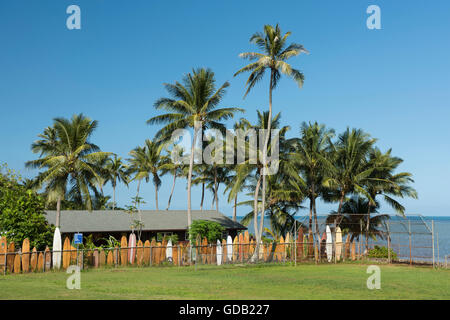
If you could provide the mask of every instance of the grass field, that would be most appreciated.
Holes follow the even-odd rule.
[[[367,277],[371,275],[366,273],[367,266],[354,264],[339,264],[337,265],[310,265],[288,266],[284,265],[254,266],[216,266],[188,267],[121,268],[111,269],[93,269],[81,272],[81,290],[67,290],[66,281],[69,275],[62,271],[56,272],[12,275],[0,276],[0,299],[7,299],[450,299],[450,270],[434,270],[429,268],[402,266],[381,266],[381,290],[369,290],[366,286]]]

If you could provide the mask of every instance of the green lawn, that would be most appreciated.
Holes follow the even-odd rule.
[[[381,290],[367,290],[366,281],[369,276],[366,272],[367,266],[356,264],[339,264],[337,265],[309,265],[289,266],[285,265],[253,266],[216,266],[186,267],[121,268],[113,269],[93,269],[81,272],[81,290],[68,290],[65,285],[68,275],[64,272],[54,272],[0,276],[0,299],[7,299],[450,299],[450,270],[434,270],[429,268],[402,266],[381,266]]]

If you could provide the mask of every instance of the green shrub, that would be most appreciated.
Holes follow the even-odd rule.
[[[374,248],[369,250],[368,257],[371,258],[389,258],[389,255],[388,248],[383,246],[384,247],[382,247],[375,245],[375,247]],[[390,250],[390,256],[393,260],[397,259],[397,255],[391,248]]]
[[[219,223],[211,221],[203,220],[196,220],[192,222],[189,231],[189,237],[192,242],[195,242],[198,236],[202,239],[206,237],[209,243],[213,243],[222,238],[222,235],[225,229]]]

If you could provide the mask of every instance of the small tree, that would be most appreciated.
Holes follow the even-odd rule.
[[[192,223],[189,229],[189,238],[194,244],[198,236],[202,239],[206,237],[208,242],[212,243],[222,238],[222,234],[225,229],[223,226],[216,222],[204,220],[196,220],[192,222]]]
[[[22,181],[21,177],[16,174],[11,170],[7,168],[5,164],[0,167],[0,231],[2,236],[6,236],[9,241],[13,241],[17,244],[21,244],[26,237],[30,240],[31,246],[35,246],[39,250],[43,250],[47,245],[51,245],[54,231],[54,226],[48,224],[45,218],[44,203],[44,199],[31,190],[27,190],[20,182]]]

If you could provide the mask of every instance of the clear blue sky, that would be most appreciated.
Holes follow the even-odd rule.
[[[392,146],[393,153],[405,160],[400,170],[413,172],[420,200],[403,200],[408,212],[427,215],[449,215],[450,148],[449,109],[450,93],[450,1],[444,1],[263,1],[247,1],[185,0],[181,1],[43,0],[35,1],[1,0],[0,5],[0,105],[1,109],[0,142],[0,160],[29,178],[37,173],[24,168],[24,162],[36,157],[30,150],[30,145],[39,133],[58,116],[68,117],[80,112],[100,122],[92,140],[106,151],[114,152],[125,158],[130,150],[153,136],[158,128],[147,126],[145,120],[157,114],[152,105],[157,98],[166,95],[161,83],[177,81],[194,67],[211,67],[216,73],[218,82],[230,81],[231,85],[222,106],[240,106],[247,110],[245,116],[254,121],[257,109],[268,109],[267,79],[243,101],[245,76],[233,78],[233,73],[246,63],[237,57],[240,52],[254,50],[248,40],[253,33],[261,30],[264,24],[280,23],[282,30],[292,32],[291,40],[302,44],[312,53],[294,58],[289,62],[303,71],[306,77],[304,88],[300,91],[292,81],[283,79],[274,95],[274,111],[282,111],[282,123],[292,126],[291,134],[297,134],[301,121],[317,121],[342,132],[347,126],[361,128],[379,139],[378,146],[384,150]],[[67,30],[66,25],[66,8],[73,3],[81,7],[82,30]],[[371,3],[381,7],[382,30],[367,30],[366,25],[366,9]],[[177,185],[173,208],[184,209],[186,202],[185,182],[180,180]],[[135,194],[136,185],[132,184],[129,189],[121,186],[118,191],[118,205],[125,206]],[[150,182],[141,189],[149,208],[153,208],[154,190]],[[172,180],[164,179],[160,196],[161,208],[166,204]],[[194,209],[199,207],[200,188],[193,192]],[[233,213],[231,207],[222,200],[220,209],[227,214]],[[318,212],[325,213],[336,206],[320,204]],[[248,208],[240,207],[238,214],[248,213]],[[208,194],[207,208],[212,201]],[[384,206],[382,211],[393,212]]]

